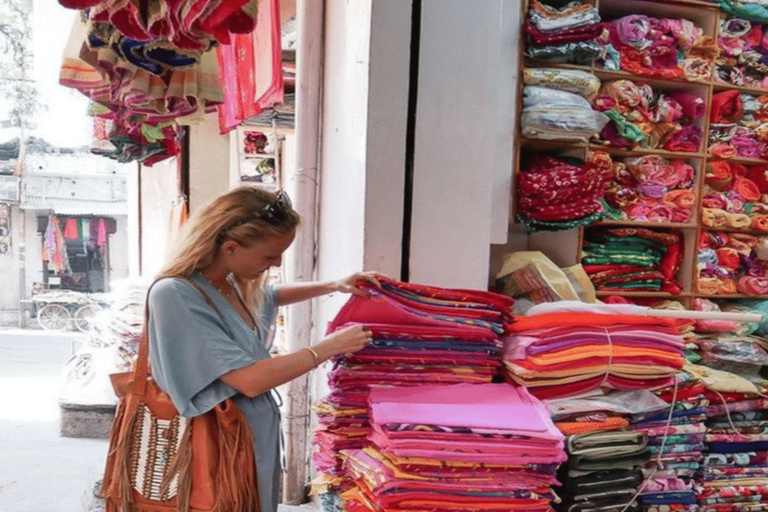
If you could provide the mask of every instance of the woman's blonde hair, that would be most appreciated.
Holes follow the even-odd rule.
[[[215,199],[205,207],[195,212],[183,226],[179,242],[172,256],[157,278],[169,277],[188,278],[196,271],[202,271],[213,263],[223,243],[232,240],[244,247],[249,248],[259,241],[272,237],[277,237],[295,233],[301,217],[291,206],[283,192],[276,194],[262,189],[251,187],[239,187]],[[248,305],[259,305],[261,301],[260,285],[267,276],[263,275],[260,279],[250,280],[237,278],[237,283]]]

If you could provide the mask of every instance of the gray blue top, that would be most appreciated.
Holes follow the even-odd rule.
[[[219,291],[197,272],[190,278],[209,295],[217,309],[212,308],[194,286],[182,279],[168,278],[160,280],[152,287],[149,297],[150,318],[148,325],[151,373],[160,388],[169,394],[174,404],[181,414],[188,417],[204,414],[226,399],[232,397],[249,422],[253,434],[261,512],[276,512],[278,502],[280,467],[280,419],[278,406],[269,392],[250,399],[219,379],[224,374],[270,356],[265,344],[277,311],[277,299],[275,287],[266,286],[260,326],[252,330]]]

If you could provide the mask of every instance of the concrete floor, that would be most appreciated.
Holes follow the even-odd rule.
[[[74,333],[50,333],[38,330],[0,330],[0,512],[83,512],[96,509],[92,493],[94,485],[101,477],[107,450],[107,440],[60,437],[58,395],[63,364],[78,350],[83,335]],[[310,503],[299,507],[280,505],[280,512],[313,512],[318,509]]]

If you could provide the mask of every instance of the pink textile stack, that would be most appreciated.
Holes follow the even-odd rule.
[[[553,424],[544,405],[524,389],[507,384],[428,385],[415,387],[372,388],[369,399],[373,431],[369,438],[373,445],[364,449],[343,452],[346,467],[356,485],[341,495],[349,512],[398,510],[520,510],[545,512],[551,510],[550,502],[558,500],[550,486],[557,483],[555,473],[560,463],[566,460],[564,437]]]

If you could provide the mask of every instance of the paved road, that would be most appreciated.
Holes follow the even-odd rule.
[[[65,438],[59,435],[59,410],[58,401],[63,365],[80,347],[85,335],[74,333],[51,333],[39,330],[0,330],[0,512],[94,512],[102,508],[92,498],[93,485],[101,478],[107,450],[107,440]],[[278,512],[319,512],[319,507],[312,504],[293,506],[280,504]]]
[[[54,334],[37,330],[0,330],[0,512],[80,512],[86,510],[94,483],[100,478],[107,450],[107,440],[65,438],[59,435],[59,418],[58,395],[63,365],[79,347],[82,338],[76,333]]]

